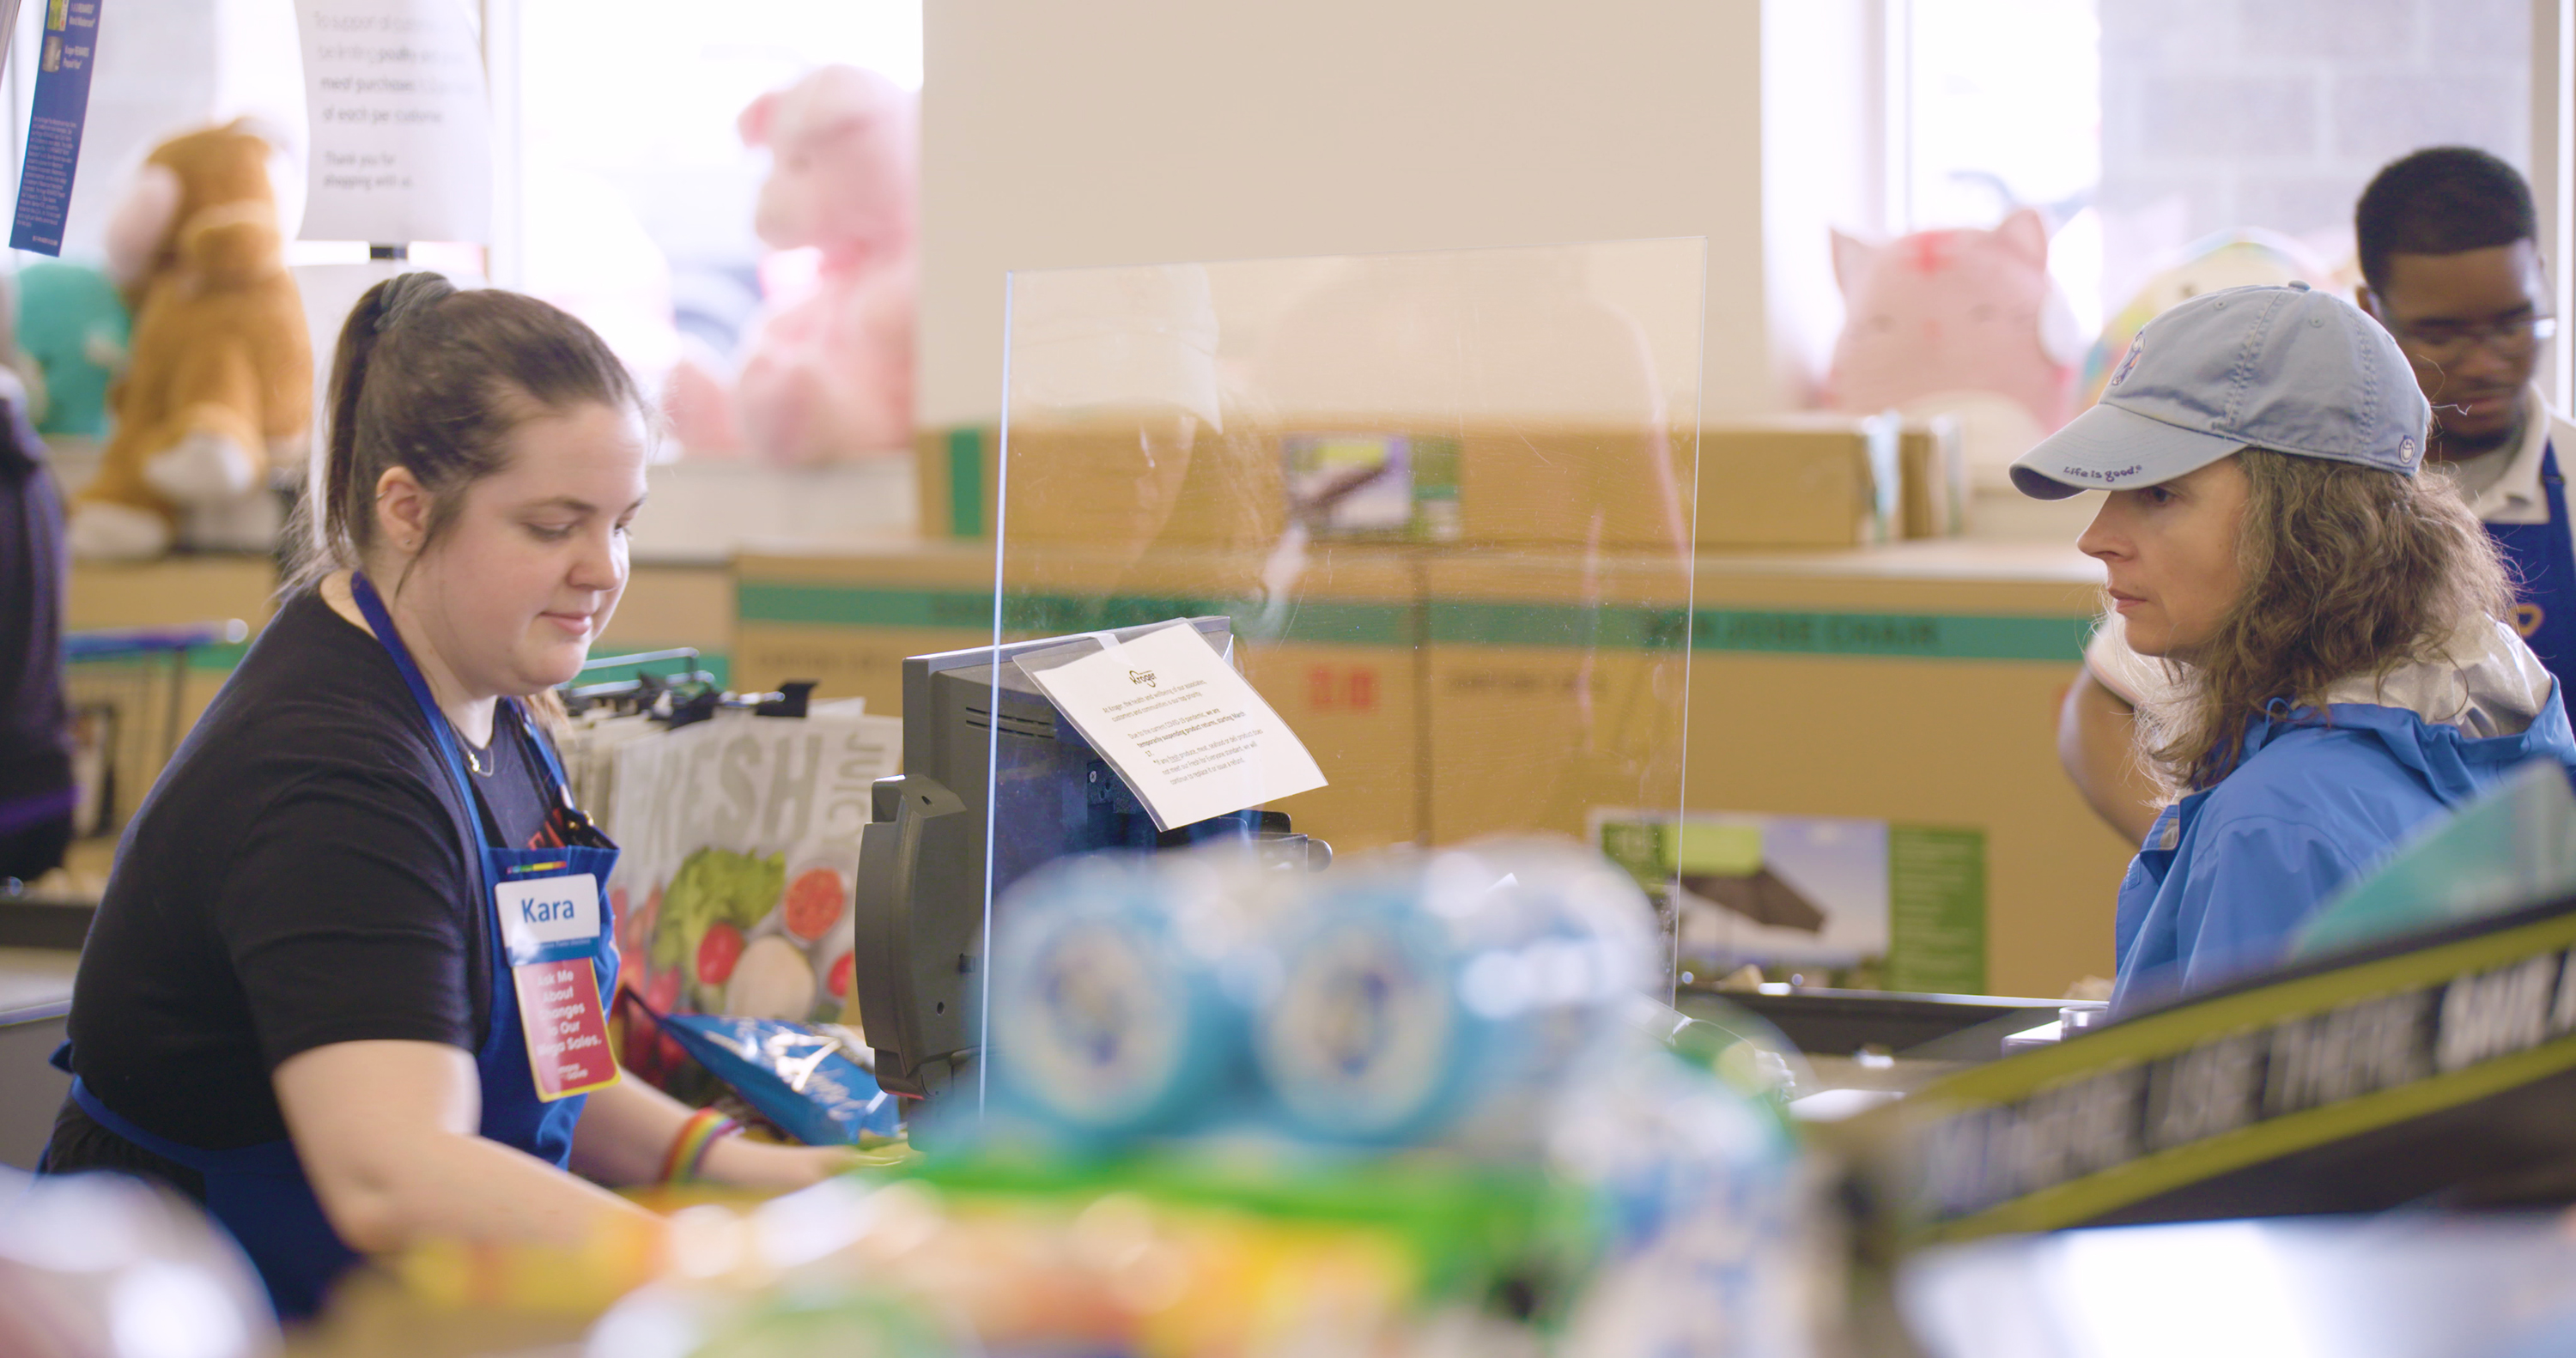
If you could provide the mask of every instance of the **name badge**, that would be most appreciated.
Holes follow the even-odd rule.
[[[596,879],[588,874],[527,877],[497,883],[495,890],[504,943],[513,966],[590,955],[602,931],[600,895]]]
[[[597,879],[589,874],[515,876],[494,886],[496,914],[512,970],[524,1037],[539,1099],[549,1102],[616,1084],[620,1074],[608,1041],[604,1009],[592,960],[604,929]],[[544,864],[515,871],[540,872]]]

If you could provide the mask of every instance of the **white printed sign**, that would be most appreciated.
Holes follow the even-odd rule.
[[[479,45],[459,0],[297,0],[306,78],[310,140],[308,199],[300,235],[303,239],[397,243],[416,241],[488,243],[491,232],[491,125]]]
[[[1030,676],[1098,753],[1113,767],[1149,812],[1158,829],[1168,830],[1327,785],[1304,744],[1236,671],[1189,624],[1177,623],[1062,665],[1030,672]]]

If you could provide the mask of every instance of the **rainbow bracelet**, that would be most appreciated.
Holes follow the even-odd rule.
[[[674,1138],[665,1156],[661,1179],[664,1184],[693,1183],[699,1179],[705,1158],[716,1140],[741,1130],[738,1122],[713,1108],[694,1111]]]

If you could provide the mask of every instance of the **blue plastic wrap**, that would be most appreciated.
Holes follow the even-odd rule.
[[[896,1100],[848,1055],[844,1041],[829,1030],[784,1021],[675,1013],[662,1018],[664,1030],[756,1110],[789,1134],[809,1145],[857,1144],[862,1137],[891,1138],[900,1124]]]

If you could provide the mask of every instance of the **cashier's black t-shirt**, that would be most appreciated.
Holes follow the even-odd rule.
[[[471,776],[481,807],[463,806],[426,721],[384,648],[308,589],[283,605],[135,814],[81,957],[69,1025],[77,1073],[105,1106],[147,1131],[190,1146],[221,1150],[286,1136],[269,1077],[279,1064],[308,1049],[346,1041],[395,1039],[479,1048],[488,1030],[489,944],[475,852],[488,813],[511,844],[529,845],[548,833],[537,763],[508,720],[497,722],[489,777]],[[52,1144],[50,1169],[113,1168],[154,1172],[196,1192],[196,1177],[141,1154],[66,1103]]]

